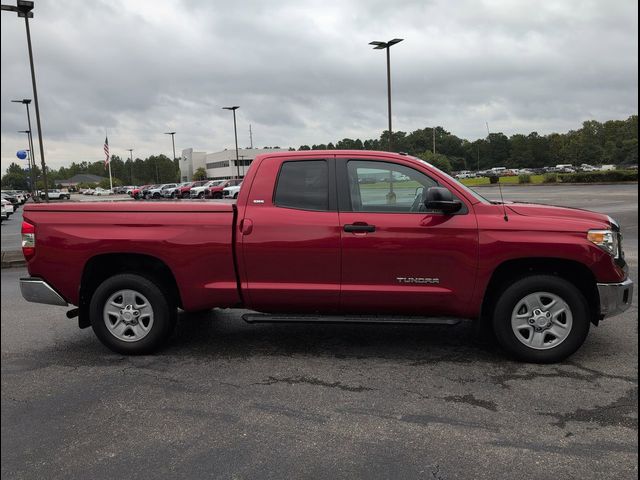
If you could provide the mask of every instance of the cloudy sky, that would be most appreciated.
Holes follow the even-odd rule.
[[[373,40],[405,39],[391,49],[394,130],[410,131],[438,124],[457,135],[472,140],[486,135],[486,127],[509,134],[536,131],[542,134],[579,128],[585,119],[623,119],[638,112],[638,10],[636,0],[579,1],[433,0],[252,0],[248,1],[170,0],[37,0],[31,25],[47,163],[54,168],[76,161],[100,161],[106,128],[113,153],[126,157],[131,147],[136,157],[172,152],[170,138],[162,132],[176,130],[176,150],[189,147],[210,152],[234,147],[232,116],[220,107],[237,104],[239,147],[249,147],[249,124],[253,130],[254,146],[292,146],[333,141],[343,138],[376,138],[386,126],[386,71],[384,51],[374,51],[367,44]],[[1,13],[1,146],[2,172],[15,158],[16,150],[26,147],[25,136],[15,131],[26,129],[26,109],[10,99],[32,97],[24,23],[13,14]]]

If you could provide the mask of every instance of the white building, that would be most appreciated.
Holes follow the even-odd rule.
[[[236,165],[236,153],[235,149],[231,149],[213,153],[197,152],[191,148],[183,149],[180,164],[180,179],[184,182],[193,180],[193,175],[198,168],[205,168],[208,179],[227,179],[239,177],[244,178],[245,174],[255,157],[260,154],[286,151],[286,149],[238,149],[238,156],[239,160]]]

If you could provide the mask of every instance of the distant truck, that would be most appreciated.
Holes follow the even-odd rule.
[[[247,322],[451,324],[463,319],[474,319],[480,332],[493,332],[504,349],[519,360],[543,363],[560,361],[573,353],[583,344],[591,325],[629,309],[633,289],[623,251],[619,224],[606,215],[584,210],[530,204],[490,202],[425,161],[406,155],[381,152],[328,150],[322,151],[268,153],[255,157],[235,201],[170,202],[85,202],[58,204],[26,204],[21,239],[30,277],[19,280],[25,300],[56,305],[77,305],[66,316],[79,316],[79,327],[90,327],[108,348],[127,355],[154,352],[166,341],[176,323],[177,308],[192,313],[216,307],[249,309],[260,313],[244,314]],[[359,180],[383,173],[389,177],[405,175],[410,181],[369,184]]]

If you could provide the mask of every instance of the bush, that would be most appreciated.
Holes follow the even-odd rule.
[[[543,183],[554,183],[558,182],[558,175],[555,173],[545,173],[543,177]]]
[[[611,170],[613,171],[589,172],[582,172],[560,175],[560,180],[564,183],[588,183],[609,182],[638,181],[638,172],[630,170]]]
[[[495,175],[490,175],[489,178],[490,184],[495,184],[499,183],[499,177]]]
[[[523,184],[531,183],[531,175],[529,174],[520,174],[518,177],[518,183]]]

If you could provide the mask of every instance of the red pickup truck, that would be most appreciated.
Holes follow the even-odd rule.
[[[131,202],[102,202],[25,205],[22,241],[30,277],[21,279],[22,294],[27,301],[77,306],[66,315],[78,318],[80,327],[91,327],[102,342],[114,351],[130,354],[151,353],[163,344],[175,326],[177,308],[190,312],[220,307],[255,310],[243,318],[250,322],[456,323],[459,319],[473,319],[482,331],[492,331],[503,348],[518,359],[534,362],[554,362],[566,358],[582,346],[591,324],[625,311],[631,304],[633,284],[628,278],[618,223],[605,215],[582,210],[530,204],[490,202],[426,162],[403,154],[361,151],[314,151],[264,154],[255,158],[236,202],[206,201],[137,203]]]

